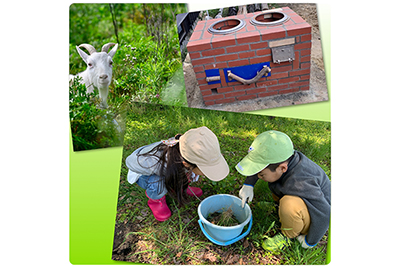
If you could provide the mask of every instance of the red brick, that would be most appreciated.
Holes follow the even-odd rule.
[[[306,68],[310,68],[311,67],[311,63],[307,62],[305,63],[301,63],[300,67],[303,69]]]
[[[306,56],[311,54],[311,49],[305,49],[300,51],[300,55],[301,57]]]
[[[224,93],[233,91],[233,88],[231,87],[221,87],[223,88],[218,88],[217,91],[219,93]]]
[[[290,16],[290,19],[285,22],[284,25],[285,27],[288,26],[296,24],[291,18]]]
[[[245,30],[246,28],[247,32],[251,32],[256,30],[255,26],[251,25],[253,24],[247,23],[245,27]]]
[[[267,48],[269,49],[260,49],[256,50],[256,55],[258,56],[271,55],[271,49]]]
[[[245,91],[248,93],[246,94],[252,94],[265,93],[267,91],[266,88],[256,88],[254,89],[249,90]]]
[[[236,31],[235,34],[247,32],[247,31],[246,27],[243,27],[243,28]]]
[[[311,55],[306,56],[302,57],[301,58],[301,62],[310,62],[311,58]]]
[[[310,41],[312,40],[312,35],[310,34],[305,34],[307,35],[302,35],[301,38],[300,42],[301,40],[301,42]]]
[[[306,42],[304,43],[296,44],[294,47],[295,50],[310,49],[311,49],[311,42]]]
[[[273,75],[277,73],[290,71],[292,70],[292,66],[290,65],[283,65],[283,66],[276,64],[271,64],[271,75]]]
[[[247,100],[257,98],[257,95],[244,95],[246,96],[240,96],[236,98],[239,100]]]
[[[203,97],[203,100],[206,101],[212,100],[223,99],[224,97],[224,95],[222,94],[213,94]]]
[[[269,86],[278,84],[278,80],[267,80],[269,81],[259,82],[256,83],[257,87]]]
[[[307,74],[310,74],[310,69],[299,69],[301,70],[292,71],[288,74],[291,76],[299,76]]]
[[[255,57],[250,59],[250,64],[262,63],[263,62],[270,62],[272,60],[271,56],[262,56],[260,57]]]
[[[199,73],[195,73],[198,80],[199,79],[207,77],[206,76],[205,72],[197,72]]]
[[[201,37],[202,40],[211,40],[211,39],[213,36],[213,34],[212,34],[207,31],[203,31],[203,33]]]
[[[288,85],[286,84],[282,85],[270,86],[266,89],[268,89],[268,91],[280,90],[288,88]]]
[[[305,20],[298,15],[296,14],[294,14],[290,16],[291,20],[295,21],[293,22],[297,24],[300,23],[305,23]]]
[[[210,89],[206,89],[208,90],[201,90],[202,97],[203,96],[205,96],[213,94],[212,93]]]
[[[198,21],[194,30],[194,32],[199,31],[203,31],[205,27],[206,21]]]
[[[278,91],[272,91],[274,92],[270,92],[262,93],[258,94],[258,98],[259,96],[260,98],[270,96],[279,94],[278,93]]]
[[[234,53],[238,52],[247,51],[249,50],[249,45],[247,44],[243,45],[240,45],[231,47],[227,47],[226,49],[227,53]]]
[[[225,75],[223,71],[224,70],[220,70],[220,74],[221,82],[222,87],[227,87],[228,85],[226,81]],[[230,89],[233,90],[233,88]]]
[[[286,62],[277,63],[271,62],[271,68],[281,68],[290,66],[290,68],[292,68],[292,64],[288,61]]]
[[[264,48],[268,48],[268,42],[258,42],[260,43],[256,43],[250,44],[251,49],[255,50],[257,49]]]
[[[256,32],[249,32],[238,34],[236,34],[236,39],[238,44],[249,43],[255,42],[259,42],[260,40],[260,36],[258,32],[258,31]]]
[[[292,36],[299,35],[307,34],[311,33],[311,26],[307,23],[303,23],[301,24],[297,24],[289,26],[286,27],[287,32],[288,36]]]
[[[215,101],[206,101],[203,103],[207,106],[213,105],[216,104]]]
[[[215,61],[214,57],[208,57],[208,58],[192,59],[192,64],[193,66],[202,65],[206,64],[215,63]]]
[[[201,64],[200,66],[194,66],[193,68],[194,72],[197,72],[195,73],[200,72],[204,72],[204,68]]]
[[[273,73],[271,72],[270,80],[271,79],[278,79],[286,77],[290,76],[288,74],[288,72]]]
[[[226,99],[216,100],[215,102],[216,104],[227,103],[231,103],[236,101],[236,99],[234,98],[224,98]]]
[[[199,87],[201,87],[205,85],[208,85],[208,83],[205,78],[201,79],[198,77],[197,76],[197,80]]]
[[[208,65],[204,65],[204,66],[206,70],[208,69],[212,69],[227,68],[228,66],[226,62],[222,62],[220,63],[216,63]]]
[[[193,32],[193,33],[190,38],[190,42],[194,41],[195,40],[199,40],[201,38],[202,32],[203,31],[197,31]]]
[[[259,83],[263,83],[261,82],[267,81],[267,77],[263,76],[265,77],[261,77],[256,83],[258,84]]]
[[[289,77],[287,78],[283,78],[279,80],[279,84],[290,83],[296,81],[300,80],[299,79],[299,77]]]
[[[225,50],[224,48],[220,48],[218,49],[214,49],[203,51],[201,53],[203,57],[213,56],[216,55],[225,54]]]
[[[243,85],[243,84],[237,81],[232,80],[228,82],[229,84],[227,85],[234,87],[234,88],[239,85]]]
[[[206,84],[208,85],[199,85],[199,86],[201,90],[210,89],[217,88],[221,86],[220,84],[208,84],[210,85]]]
[[[246,90],[246,91],[255,87],[255,83],[251,83],[253,84],[246,85],[242,84],[235,86],[235,90]]]
[[[310,79],[310,75],[303,75],[305,76],[300,76],[300,80],[309,80]]]
[[[255,55],[254,51],[247,51],[249,52],[245,52],[239,53],[239,58],[251,58],[255,56]]]
[[[292,93],[297,91],[299,90],[293,89],[288,89],[284,90],[279,90],[279,94],[285,94]]]
[[[278,39],[286,37],[286,32],[282,29],[284,28],[278,27],[280,28],[274,28],[264,29],[260,30],[262,37],[261,39],[264,41],[268,40],[269,41],[274,39]]]
[[[249,60],[247,59],[242,59],[244,60],[231,61],[228,63],[229,67],[234,67],[246,65],[249,65]]]
[[[302,91],[309,90],[309,86],[304,86],[306,87],[300,87],[301,92]]]
[[[246,91],[232,91],[234,92],[226,93],[225,92],[225,96],[229,98],[229,97],[233,97],[245,95],[246,93]]]
[[[298,69],[299,67],[300,60],[299,53],[300,55],[299,51],[295,51],[295,60],[293,62],[293,69]]]
[[[234,36],[233,35],[231,36],[225,36],[219,37],[221,36],[215,37],[212,40],[212,47],[215,48],[226,47],[236,45],[236,41]]]
[[[227,55],[217,56],[216,58],[216,62],[224,62],[229,61],[227,62],[238,59],[238,55],[236,54],[225,54]]]
[[[309,81],[303,81],[299,82],[293,83],[289,86],[294,87],[298,87],[305,86],[309,85]]]
[[[189,53],[191,59],[196,59],[201,57],[201,56],[200,52],[191,52],[193,53]]]
[[[200,51],[204,50],[211,49],[211,44],[209,43],[204,43],[204,41],[200,40],[198,41],[189,42],[187,46],[187,49],[189,53],[192,52]]]

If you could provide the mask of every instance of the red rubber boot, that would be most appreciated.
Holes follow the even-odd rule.
[[[203,193],[201,189],[202,188],[188,186],[187,190],[186,191],[189,196],[195,196],[200,197]]]
[[[171,216],[171,212],[167,205],[166,201],[166,197],[164,195],[162,198],[155,200],[148,197],[146,192],[146,196],[150,199],[148,201],[148,205],[153,213],[153,214],[156,219],[157,220],[161,222],[165,221]]]

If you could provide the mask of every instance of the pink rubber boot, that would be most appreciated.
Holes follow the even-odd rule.
[[[146,192],[146,196],[150,199],[148,201],[148,205],[152,211],[155,218],[160,222],[165,221],[171,216],[171,212],[167,205],[166,201],[166,197],[164,196],[161,198],[156,200],[154,199],[149,198]]]
[[[203,193],[201,189],[202,188],[188,186],[187,190],[186,191],[189,196],[195,196],[200,197]]]

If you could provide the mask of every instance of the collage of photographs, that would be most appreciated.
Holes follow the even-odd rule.
[[[69,115],[70,131],[69,260],[71,264],[145,264],[168,265],[323,265],[330,263],[331,180],[330,63],[329,40],[322,29],[327,19],[317,3],[255,3],[192,11],[185,3],[77,3],[69,5]]]

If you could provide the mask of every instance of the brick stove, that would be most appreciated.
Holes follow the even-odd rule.
[[[233,102],[281,94],[285,94],[309,89],[311,49],[311,26],[303,19],[288,7],[284,8],[203,21],[199,21],[187,45],[188,50],[205,105],[210,105]]]

